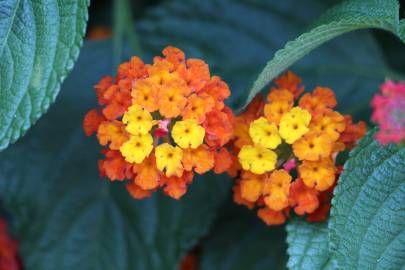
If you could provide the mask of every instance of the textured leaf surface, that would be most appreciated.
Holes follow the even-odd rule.
[[[78,56],[87,21],[87,7],[90,0],[39,0],[35,1],[25,0],[2,0],[0,4],[0,150],[4,149],[11,143],[17,140],[48,108],[58,94],[61,83],[72,68],[74,63]]]
[[[50,113],[43,117],[27,136],[0,154],[0,196],[5,207],[13,215],[12,228],[19,242],[25,269],[30,270],[78,269],[83,270],[124,269],[160,269],[176,269],[180,256],[202,236],[206,234],[218,207],[229,190],[229,182],[224,178],[208,176],[195,179],[184,199],[176,201],[161,194],[156,194],[150,199],[135,202],[126,192],[124,183],[112,183],[98,176],[97,162],[99,149],[95,141],[85,137],[81,128],[81,121],[86,111],[93,106],[96,99],[92,87],[102,75],[108,74],[111,69],[111,60],[106,56],[111,55],[111,50],[100,44],[89,44],[85,48],[76,68],[64,85],[64,90]]]
[[[261,72],[250,90],[248,98],[245,105],[272,80],[295,62],[322,44],[338,36],[351,31],[368,28],[377,28],[386,30],[395,34],[405,42],[403,22],[399,22],[399,4],[397,0],[346,0],[336,6],[324,14],[311,30],[299,36],[294,40],[289,42],[281,49],[277,51],[273,58],[269,61]],[[375,57],[371,53],[368,57]],[[348,62],[346,66],[351,66]],[[356,51],[354,47],[351,48]]]
[[[286,253],[285,232],[284,227],[280,226],[269,227],[259,220],[253,211],[248,210],[239,206],[232,205],[225,208],[219,215],[220,219],[215,226],[208,239],[203,242],[203,250],[201,258],[201,270],[266,270],[271,269],[273,270],[286,269]]]
[[[336,269],[336,263],[329,252],[327,223],[310,223],[297,219],[291,221],[287,226],[287,238],[289,259],[287,265],[290,270],[300,270],[304,269],[319,270],[331,270]]]
[[[345,165],[344,171],[335,190],[329,227],[331,246],[338,261],[338,265],[342,269],[405,269],[405,148],[400,148],[394,145],[384,147],[373,139],[374,132],[370,132],[350,154],[350,158]]]

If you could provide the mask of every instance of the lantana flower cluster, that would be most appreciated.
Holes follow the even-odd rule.
[[[364,135],[366,131],[365,123],[353,124],[351,116],[345,116],[334,110],[337,104],[334,92],[330,89],[325,87],[316,87],[312,92],[303,94],[304,88],[301,84],[301,80],[294,74],[290,72],[275,80],[275,86],[269,91],[266,103],[261,96],[257,96],[242,114],[236,118],[235,134],[233,142],[233,150],[235,154],[234,163],[229,173],[237,178],[234,188],[234,201],[250,208],[258,207],[258,216],[268,224],[283,224],[289,215],[292,208],[297,215],[303,215],[308,214],[309,221],[320,221],[326,219],[330,206],[330,200],[335,182],[340,169],[336,164],[336,157],[338,153],[346,149],[350,149],[358,139]]]
[[[119,66],[116,77],[104,77],[95,87],[100,107],[89,111],[85,117],[83,125],[86,135],[96,133],[99,143],[105,148],[102,152],[106,158],[99,161],[100,172],[111,180],[128,180],[127,189],[133,197],[139,199],[147,197],[161,187],[168,196],[177,199],[184,195],[193,178],[193,173],[202,174],[212,170],[217,173],[225,172],[232,163],[230,153],[223,147],[233,136],[234,116],[231,110],[224,104],[224,100],[231,95],[226,83],[217,76],[211,76],[208,65],[200,59],[187,59],[182,51],[173,47],[168,47],[163,50],[163,57],[155,57],[152,64],[145,64],[140,58],[135,57]]]
[[[388,81],[381,85],[381,95],[379,94],[375,95],[371,103],[373,109],[372,120],[379,125],[380,130],[376,134],[376,138],[381,144],[394,143],[400,143],[405,141],[405,82],[396,83],[392,81]]]

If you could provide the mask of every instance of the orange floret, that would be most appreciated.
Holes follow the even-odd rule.
[[[186,61],[187,71],[187,80],[188,84],[192,91],[193,92],[197,92],[201,90],[210,79],[210,74],[208,65],[203,61],[199,59],[189,59]]]
[[[292,107],[292,103],[291,105],[288,101],[284,101],[283,100],[279,101],[276,101],[265,105],[264,108],[264,115],[271,123],[275,123],[277,125],[279,124],[281,119],[284,115],[286,113],[290,111]]]
[[[289,71],[275,79],[274,82],[279,88],[281,88],[289,90],[294,96],[294,98],[296,98],[304,91],[304,87],[301,84],[301,79],[297,75],[290,71]]]
[[[112,181],[116,180],[121,181],[128,178],[132,178],[132,165],[126,162],[122,156],[119,151],[107,150],[103,152],[106,158],[104,160],[100,160],[98,165],[99,165],[100,176],[106,176]]]
[[[307,160],[314,161],[327,157],[331,155],[333,143],[327,134],[314,131],[306,134],[301,138],[293,144],[293,151],[295,156],[302,160]]]
[[[312,93],[307,93],[302,96],[299,102],[299,106],[302,108],[307,110],[313,115],[322,110],[327,108],[332,109],[336,106],[337,103],[336,98],[334,93],[330,88],[324,87],[316,87]]]
[[[277,211],[281,210],[285,208],[289,205],[288,197],[289,195],[290,185],[292,178],[287,171],[283,170],[275,170],[269,175],[271,176],[265,179],[264,185],[263,192],[265,196],[264,199],[266,206],[273,210]]]
[[[233,199],[235,203],[239,205],[243,205],[249,208],[250,209],[252,209],[254,207],[255,203],[244,199],[241,194],[241,190],[240,183],[238,183],[234,185],[233,190]]]
[[[111,86],[113,85],[113,78],[110,76],[104,76],[94,87],[98,100],[98,101],[100,105],[104,105],[108,103],[108,101],[104,98],[104,94],[107,89]]]
[[[109,120],[113,120],[118,118],[122,116],[125,112],[126,108],[120,104],[118,103],[114,103],[107,105],[102,111],[103,115]]]
[[[125,112],[127,108],[131,105],[131,92],[132,84],[130,79],[124,79],[119,81],[118,85],[115,84],[111,86],[104,92],[103,97],[106,101],[106,107],[102,111],[103,115],[109,120],[113,120],[118,118],[122,116]]]
[[[193,94],[188,97],[186,106],[181,113],[183,119],[191,119],[195,120],[200,124],[205,121],[206,117],[206,114],[212,111],[215,104],[214,100],[211,96],[207,95],[200,96],[196,94]]]
[[[228,107],[224,107],[223,111],[217,111],[215,110],[207,114],[207,118],[203,125],[206,131],[205,141],[209,146],[214,147],[220,147],[227,143],[231,139],[233,134],[234,117],[232,111]]]
[[[177,48],[172,46],[167,46],[162,52],[163,55],[165,56],[166,60],[172,64],[173,64],[174,68],[177,68],[180,64],[184,63],[185,59],[185,55],[183,51]]]
[[[133,87],[131,94],[133,98],[133,103],[139,105],[146,110],[150,112],[154,112],[154,111],[158,110],[158,93],[160,88],[159,85],[151,80],[146,79],[142,79],[134,82]]]
[[[273,88],[269,93],[267,97],[268,102],[270,103],[284,101],[282,102],[287,102],[292,108],[294,101],[294,97],[292,93],[289,90],[285,89],[281,89]]]
[[[220,150],[215,152],[214,155],[214,162],[215,160],[214,167],[214,172],[217,174],[221,174],[227,171],[231,166],[233,161],[232,156],[232,154],[225,148],[220,148]]]
[[[128,62],[124,62],[123,64],[119,65],[117,72],[117,80],[121,80],[127,78],[131,80],[145,77],[147,74],[146,66],[142,60],[138,57],[132,57],[130,61]]]
[[[319,202],[319,207],[313,212],[307,216],[307,221],[310,222],[323,222],[327,220],[331,206],[331,202],[333,195],[334,188],[336,187],[336,180],[335,182],[330,188],[325,191],[319,193],[318,197],[320,204]],[[338,178],[343,170],[343,166],[338,166],[336,169],[336,178]]]
[[[333,111],[329,109],[325,109],[325,110],[321,112],[313,117],[310,125],[310,129],[327,134],[329,138],[333,141],[337,141],[339,139],[340,135],[345,129],[346,126],[344,117],[340,113]]]
[[[175,79],[162,85],[162,86],[158,94],[158,101],[159,111],[161,115],[167,118],[173,118],[178,116],[184,108],[187,102],[186,95],[188,91],[188,88],[184,81],[179,79]]]
[[[283,224],[286,220],[286,216],[283,211],[275,211],[269,208],[262,208],[260,209],[259,209],[257,214],[259,218],[263,220],[267,225],[279,225]]]
[[[300,176],[307,187],[318,189],[316,190],[320,191],[325,191],[334,184],[335,178],[336,169],[333,162],[331,158],[325,158],[318,161],[310,161],[304,160],[302,164],[298,168]]]
[[[156,168],[156,165],[155,156],[152,154],[147,158],[140,164],[133,164],[133,171],[136,175],[134,179],[134,182],[140,187],[145,190],[151,190],[156,188],[159,186],[159,182],[161,177],[161,175],[160,171]]]
[[[187,191],[187,185],[191,183],[192,182],[193,174],[192,172],[185,171],[181,177],[174,176],[168,177],[163,176],[162,178],[161,185],[165,185],[164,192],[169,196],[175,199],[180,199]]]
[[[367,127],[365,122],[358,122],[357,124],[353,124],[351,115],[346,115],[345,117],[344,115],[346,126],[346,128],[341,135],[339,139],[340,142],[344,143],[347,148],[349,149],[353,148],[356,142],[365,135],[367,131]]]
[[[232,163],[227,172],[230,177],[236,177],[238,174],[242,169],[242,167],[237,156],[232,155]]]
[[[174,65],[166,60],[164,59],[158,58],[154,58],[154,64],[152,65],[146,65],[147,70],[148,74],[148,78],[158,84],[162,85],[167,83],[173,80],[180,80],[179,75],[176,71],[175,73]]]
[[[191,171],[194,169],[195,173],[202,174],[212,169],[214,165],[214,153],[210,150],[208,146],[203,144],[196,149],[189,148],[183,150],[183,155],[182,160],[183,166],[186,171]]]
[[[126,188],[129,193],[133,198],[138,199],[142,199],[150,197],[152,193],[150,192],[152,191],[145,190],[140,187],[134,182],[129,182],[126,186]]]
[[[83,128],[86,135],[86,136],[90,136],[98,130],[99,126],[105,119],[98,111],[97,109],[91,109],[85,116],[83,122]]]
[[[290,193],[290,206],[294,208],[295,213],[299,215],[303,215],[306,213],[311,213],[315,211],[319,206],[318,193],[315,189],[307,187],[302,181],[301,179],[298,179],[291,184]]]
[[[228,85],[217,76],[213,76],[210,80],[201,91],[213,98],[215,102],[215,106],[214,104],[216,110],[222,110],[224,106],[224,100],[229,97],[231,93],[229,88]]]
[[[243,123],[245,122],[240,121],[240,118],[238,118],[237,117],[234,131],[234,135],[233,133],[235,139],[234,144],[237,148],[241,148],[245,145],[252,145],[253,143],[251,138],[249,134],[249,124]]]
[[[108,143],[111,150],[119,150],[123,143],[127,141],[129,138],[129,136],[125,129],[125,125],[121,122],[116,120],[112,121],[105,121],[100,124],[97,132],[97,136],[98,140],[101,145],[106,146]]]
[[[241,176],[240,185],[240,189],[241,197],[245,200],[251,202],[256,202],[263,193],[264,181],[264,175],[258,175],[248,172],[243,172]]]
[[[269,103],[264,106],[264,115],[269,121],[274,123],[278,125],[283,115],[289,111],[293,108],[294,98],[293,93],[286,89],[280,89],[274,88],[268,93],[267,99]]]

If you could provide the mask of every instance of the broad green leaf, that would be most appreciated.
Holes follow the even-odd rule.
[[[289,42],[281,49],[277,51],[258,76],[249,92],[248,98],[245,105],[270,82],[278,75],[297,61],[316,48],[326,42],[345,33],[366,28],[377,28],[389,31],[396,35],[405,43],[404,26],[403,21],[399,22],[399,4],[397,0],[346,0],[336,6],[325,13],[313,27],[313,28]],[[362,45],[358,48],[348,45],[352,51],[358,52]],[[350,62],[345,65],[350,68]],[[369,58],[375,57],[372,53]]]
[[[311,269],[312,270],[328,270],[337,269],[336,263],[329,252],[327,223],[309,223],[305,221],[297,219],[293,219],[287,226],[287,234],[288,252],[289,258],[287,266],[291,270]]]
[[[72,68],[78,56],[86,26],[89,0],[39,0],[35,1],[25,0],[2,0],[0,4],[0,150],[4,149],[11,143],[15,142],[47,110],[58,94],[62,82]]]
[[[215,224],[214,228],[207,239],[205,239],[202,245],[203,249],[201,257],[201,270],[266,270],[271,269],[273,270],[286,269],[286,254],[285,231],[283,226],[267,226],[256,216],[254,212],[239,206],[231,205],[223,209],[218,216],[220,217],[219,221]]]
[[[393,145],[383,146],[377,142],[373,138],[375,132],[371,131],[352,152],[337,185],[332,203],[331,217],[329,225],[331,246],[339,265],[340,269],[405,269],[405,148]]]
[[[215,72],[225,79],[231,85],[232,95],[230,105],[235,109],[243,107],[250,84],[273,54],[288,41],[293,39],[301,33],[329,7],[327,1],[308,0],[304,2],[299,0],[274,1],[270,0],[210,0],[206,1],[192,0],[175,0],[165,2],[150,11],[137,25],[143,48],[151,49],[156,56],[167,45],[179,46],[188,53],[206,60]],[[367,31],[346,35],[322,47],[292,67],[293,71],[303,77],[303,82],[309,91],[316,85],[329,86],[336,90],[340,108],[346,113],[356,113],[357,118],[368,109],[370,98],[384,79],[386,67],[376,42]]]
[[[11,224],[16,238],[19,242],[24,268],[28,270],[61,270],[65,269],[96,270],[111,269],[130,270],[177,269],[179,258],[201,238],[206,234],[220,204],[230,189],[228,180],[222,177],[209,175],[195,178],[186,195],[181,201],[175,201],[160,193],[155,194],[149,199],[138,201],[131,198],[126,191],[124,183],[108,181],[99,177],[97,166],[100,148],[94,139],[86,138],[81,127],[82,119],[86,111],[95,105],[96,98],[92,86],[104,75],[111,71],[111,45],[91,43],[85,46],[75,69],[64,85],[64,90],[50,113],[43,117],[27,136],[0,154],[0,197],[4,206],[12,216]]]

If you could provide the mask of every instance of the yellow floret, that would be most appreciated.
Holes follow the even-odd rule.
[[[249,134],[254,144],[257,144],[267,148],[274,149],[281,143],[281,138],[278,131],[277,126],[273,123],[269,123],[267,119],[263,117],[261,117],[250,124],[249,130]]]
[[[306,110],[302,109],[298,107],[294,107],[287,113],[281,118],[280,123],[279,132],[282,138],[289,144],[293,143],[300,138],[306,133],[307,133],[309,129],[308,127],[311,120],[311,114]]]
[[[130,133],[134,135],[143,134],[147,134],[152,128],[152,127],[155,123],[150,113],[139,106],[139,105],[135,104],[128,108],[128,109],[123,116],[122,121],[126,126],[126,130]]]
[[[130,163],[138,163],[136,164],[142,163],[145,158],[150,154],[153,148],[153,139],[151,135],[149,134],[143,134],[139,135],[131,136],[129,140],[128,140],[120,147],[120,151],[125,158],[126,161]]]
[[[262,174],[266,172],[272,171],[275,167],[277,161],[277,157],[276,153],[271,150],[258,145],[256,146],[244,145],[238,155],[239,160],[244,170],[250,171],[256,174]]]
[[[164,143],[158,146],[157,146],[155,150],[156,162],[157,168],[161,171],[166,173],[164,174],[168,177],[175,175],[179,177],[182,176],[183,170],[182,164],[181,162],[183,154],[182,149],[176,146],[175,147],[167,143]]]
[[[203,142],[205,134],[205,129],[201,126],[194,120],[185,120],[183,121],[177,121],[174,126],[171,133],[174,140],[180,147],[184,149],[189,148],[195,149],[200,146]]]

